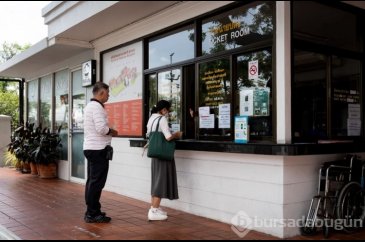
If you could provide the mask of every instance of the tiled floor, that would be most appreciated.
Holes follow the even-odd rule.
[[[146,217],[149,204],[113,193],[104,191],[102,195],[102,204],[104,209],[112,218],[111,224],[87,224],[82,220],[85,208],[84,199],[84,186],[77,184],[56,179],[41,179],[28,174],[21,174],[13,169],[7,168],[0,168],[0,225],[22,239],[33,240],[119,240],[123,239],[134,240],[140,239],[159,240],[167,240],[171,239],[181,240],[185,239],[220,240],[264,240],[277,238],[253,231],[249,232],[245,237],[241,238],[231,230],[230,225],[167,208],[169,215],[168,221],[148,222]],[[338,232],[331,233],[331,239],[365,239],[365,232],[349,235]],[[290,239],[302,240],[315,239],[323,239],[322,233],[310,237],[298,236]]]

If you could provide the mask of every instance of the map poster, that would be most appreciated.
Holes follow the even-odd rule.
[[[142,79],[143,70],[142,67],[143,58],[142,53],[142,42],[138,42],[133,44],[103,53],[102,57],[103,67],[102,79],[104,83],[108,84],[110,88],[110,94],[109,101],[105,105],[111,127],[117,130],[120,136],[142,136]]]

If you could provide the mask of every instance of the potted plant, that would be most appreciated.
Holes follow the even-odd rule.
[[[30,169],[29,164],[27,161],[27,152],[25,148],[25,142],[28,135],[27,130],[23,127],[25,126],[21,126],[15,130],[12,135],[11,142],[8,146],[8,152],[7,156],[9,162],[13,162],[17,170],[23,173],[27,173]]]
[[[57,133],[51,133],[49,129],[47,128],[41,132],[40,138],[39,145],[32,154],[37,165],[38,170],[40,178],[53,178],[57,177],[57,160],[59,159],[62,145],[60,144],[61,140],[59,133],[60,128]]]
[[[35,163],[33,153],[38,146],[39,146],[41,134],[41,126],[34,130],[34,125],[27,122],[25,126],[21,126],[13,132],[11,142],[8,146],[8,150],[5,154],[5,159],[8,165],[13,165],[19,170],[24,173],[28,173],[31,171],[32,174],[38,174],[35,168]]]

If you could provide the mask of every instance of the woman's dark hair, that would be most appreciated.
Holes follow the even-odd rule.
[[[152,114],[160,112],[162,109],[166,108],[168,110],[170,109],[171,105],[169,101],[163,100],[161,100],[152,108],[151,113]]]

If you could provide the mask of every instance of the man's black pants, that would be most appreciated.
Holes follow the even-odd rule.
[[[106,159],[106,150],[105,149],[101,150],[84,150],[84,154],[87,159],[88,163],[87,176],[87,180],[85,190],[85,199],[87,207],[86,215],[95,216],[100,215],[101,211],[101,207],[100,200],[101,194],[106,182],[109,168],[109,160]]]

